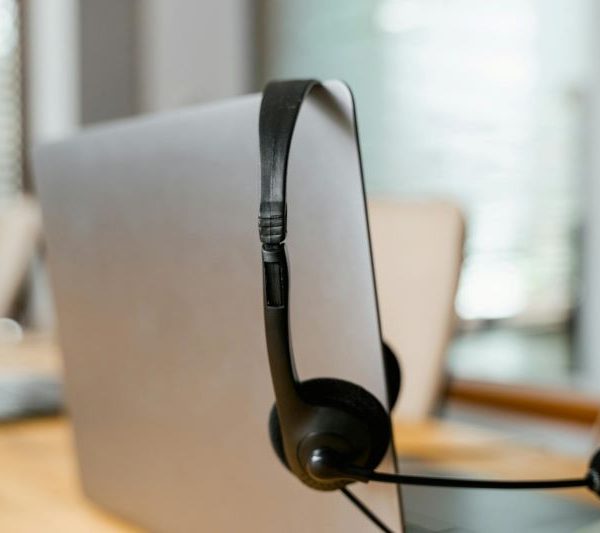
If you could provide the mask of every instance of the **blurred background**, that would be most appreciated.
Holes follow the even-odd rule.
[[[35,194],[27,155],[34,144],[60,139],[94,123],[150,112],[163,111],[260,90],[268,79],[286,77],[341,78],[349,83],[356,100],[368,197],[408,200],[440,199],[458,204],[466,220],[464,258],[455,305],[456,323],[445,364],[449,378],[446,393],[455,399],[520,411],[534,393],[530,410],[543,415],[558,411],[551,398],[570,399],[574,411],[560,417],[590,424],[596,418],[600,392],[600,329],[595,326],[600,307],[600,170],[596,147],[600,142],[597,109],[600,73],[597,24],[600,5],[592,0],[302,0],[169,0],[0,0],[0,244],[21,230],[21,251],[0,256],[8,280],[0,330],[7,343],[55,328],[52,299],[46,280],[42,232],[34,215],[21,205],[18,231],[14,207],[22,192]]]

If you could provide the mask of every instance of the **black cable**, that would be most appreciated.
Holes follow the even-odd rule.
[[[379,529],[385,533],[395,533],[383,523],[364,503],[351,492],[346,488],[342,488],[341,491],[352,503],[376,525]]]
[[[365,481],[372,481],[398,484],[443,487],[487,489],[544,489],[586,487],[593,487],[594,481],[589,474],[586,478],[549,480],[483,480],[437,477],[428,477],[374,472],[357,467],[347,467],[343,470],[349,474],[360,477]],[[393,533],[365,504],[346,488],[341,488],[342,493],[384,533]]]
[[[590,487],[591,481],[589,477],[573,479],[543,480],[484,480],[453,478],[415,476],[377,472],[372,472],[368,470],[356,467],[345,467],[344,471],[354,476],[358,476],[366,481],[371,481],[410,485],[464,488],[493,489],[550,489],[557,488]]]
[[[415,476],[366,471],[360,468],[350,467],[345,469],[348,473],[357,474],[369,481],[373,481],[398,484],[445,487],[486,489],[550,489],[557,488],[590,487],[590,477],[574,479],[544,480],[482,480]],[[384,533],[393,533],[362,501],[346,488],[341,488],[342,493]]]

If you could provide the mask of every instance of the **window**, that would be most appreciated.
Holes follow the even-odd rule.
[[[21,93],[20,22],[18,4],[16,0],[0,0],[0,149],[0,204],[20,190],[22,181],[22,130]]]
[[[302,1],[285,0],[266,4],[267,35],[264,48],[264,78],[310,76],[345,79],[355,91],[368,193],[407,197],[450,197],[462,206],[468,221],[466,252],[456,310],[468,329],[490,324],[549,329],[564,336],[575,302],[578,273],[582,160],[586,79],[591,59],[587,52],[589,3],[584,0],[490,0],[381,0],[376,2]],[[555,346],[563,359],[568,358],[568,346],[563,339]]]

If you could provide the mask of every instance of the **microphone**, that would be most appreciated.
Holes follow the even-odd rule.
[[[455,488],[496,489],[550,489],[586,487],[600,498],[600,449],[595,453],[590,462],[586,475],[582,478],[538,480],[485,480],[421,476],[394,474],[374,471],[354,465],[345,463],[341,455],[330,449],[322,448],[313,451],[306,464],[306,469],[310,476],[319,482],[347,481],[372,482]]]

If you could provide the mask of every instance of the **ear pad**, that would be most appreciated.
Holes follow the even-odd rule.
[[[382,342],[384,361],[384,368],[386,380],[386,384],[388,399],[389,410],[391,411],[394,407],[397,401],[401,387],[401,370],[398,358],[396,356],[389,346],[384,342]]]
[[[272,446],[274,451],[281,462],[286,468],[289,468],[287,462],[284,451],[283,440],[276,405],[274,404],[270,412],[268,426],[269,424],[269,434]]]
[[[316,378],[299,383],[299,392],[304,401],[311,404],[325,406],[342,410],[355,416],[367,425],[371,442],[369,455],[363,466],[372,469],[380,463],[388,448],[391,438],[391,430],[389,417],[387,412],[378,400],[367,390],[355,384],[343,380],[328,378]],[[282,463],[287,467],[278,414],[274,405],[269,416],[269,431],[273,448]]]

